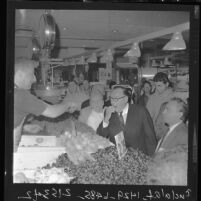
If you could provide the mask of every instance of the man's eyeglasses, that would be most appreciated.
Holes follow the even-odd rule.
[[[112,97],[110,97],[110,100],[113,101],[117,101],[127,96],[123,96],[123,97],[116,98]]]

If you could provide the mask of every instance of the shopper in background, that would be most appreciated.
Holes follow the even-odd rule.
[[[140,95],[140,96],[137,101],[137,103],[143,106],[146,106],[147,103],[149,98],[150,98],[151,94],[152,87],[150,82],[146,80],[145,80],[142,85],[142,93],[144,94]]]
[[[94,94],[98,93],[102,96],[104,101],[105,101],[105,86],[102,84],[96,84],[92,86],[91,90],[90,95],[94,93],[96,93]],[[81,110],[82,109],[89,106],[90,104],[90,102],[89,98],[83,102],[81,106]]]
[[[81,106],[84,101],[90,98],[86,94],[82,92],[80,92],[79,87],[75,81],[72,81],[68,83],[67,94],[64,99],[63,101],[66,102],[74,102],[76,106],[75,107],[71,107],[71,111],[70,111],[71,113],[76,111],[80,111],[81,110]]]
[[[82,83],[81,85],[80,83],[79,89],[80,87],[80,91],[88,96],[90,96],[90,88],[89,81],[88,80],[84,80]]]
[[[169,101],[174,95],[174,92],[171,86],[171,84],[168,78],[167,74],[163,73],[164,72],[160,72],[156,74],[153,79],[155,83],[156,87],[156,90],[154,94],[150,96],[146,106],[152,118],[154,125],[154,126],[156,133],[157,136],[162,134],[158,134],[157,122],[156,121],[159,114],[160,109],[162,104]],[[161,119],[157,119],[160,121],[161,121]]]

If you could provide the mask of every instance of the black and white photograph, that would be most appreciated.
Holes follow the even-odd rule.
[[[192,61],[192,28],[191,23],[192,13],[182,4],[179,9],[166,5],[154,9],[135,9],[120,7],[97,9],[77,8],[37,8],[22,8],[16,7],[14,15],[14,34],[13,66],[13,117],[8,117],[13,121],[12,144],[12,184],[72,184],[158,186],[188,186],[188,175],[189,165],[197,164],[197,125],[194,117],[190,120],[190,102],[191,74],[191,67],[198,68]],[[124,153],[120,153],[118,145],[124,143]],[[116,139],[121,132],[121,143]]]

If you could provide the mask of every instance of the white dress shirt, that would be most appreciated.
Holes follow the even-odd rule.
[[[161,146],[167,138],[177,126],[181,123],[183,122],[181,121],[178,122],[170,127],[168,132],[164,135],[165,136],[161,138],[158,143],[155,153],[161,151],[165,150],[163,149],[165,148],[161,148]],[[161,144],[162,139],[163,141]]]

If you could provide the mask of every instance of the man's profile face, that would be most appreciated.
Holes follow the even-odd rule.
[[[24,72],[23,81],[24,88],[29,90],[30,89],[31,89],[32,84],[36,82],[36,78],[34,74],[34,67],[30,68],[32,67],[29,68]]]
[[[128,101],[128,97],[123,93],[123,89],[119,88],[115,89],[114,88],[112,92],[111,93],[110,98],[112,106],[114,106],[116,112],[122,112],[122,111],[126,105]]]
[[[164,122],[169,124],[170,123],[172,124],[177,122],[181,118],[182,114],[180,111],[180,107],[176,101],[169,101],[166,105],[164,110],[163,113],[163,118]]]

